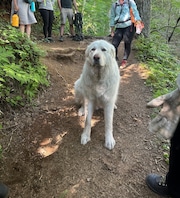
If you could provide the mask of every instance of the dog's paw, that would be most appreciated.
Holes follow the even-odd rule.
[[[81,135],[81,144],[84,145],[91,140],[90,136],[84,133]]]
[[[110,138],[109,136],[107,139],[106,137],[105,143],[105,147],[110,150],[112,150],[114,147],[116,143],[113,137]]]

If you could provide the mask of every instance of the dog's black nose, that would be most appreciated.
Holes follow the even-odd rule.
[[[100,55],[94,55],[94,60],[95,62],[99,62],[100,57],[98,56]]]

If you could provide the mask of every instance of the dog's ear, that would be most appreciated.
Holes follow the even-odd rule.
[[[115,57],[115,48],[112,44],[111,46],[111,54],[114,59]]]
[[[85,56],[88,57],[90,51],[91,45],[88,45],[85,51]]]

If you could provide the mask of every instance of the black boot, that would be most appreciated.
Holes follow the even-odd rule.
[[[9,193],[9,190],[7,186],[1,183],[0,184],[0,198],[7,198]]]
[[[147,185],[152,191],[161,196],[167,197],[171,197],[171,196],[168,189],[167,184],[165,182],[165,178],[162,177],[162,176],[155,174],[149,174],[146,178],[146,183]]]

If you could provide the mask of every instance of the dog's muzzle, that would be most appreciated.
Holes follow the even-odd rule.
[[[97,55],[94,55],[93,60],[94,58],[94,65],[96,65],[100,66],[100,59],[99,55],[95,54]]]

